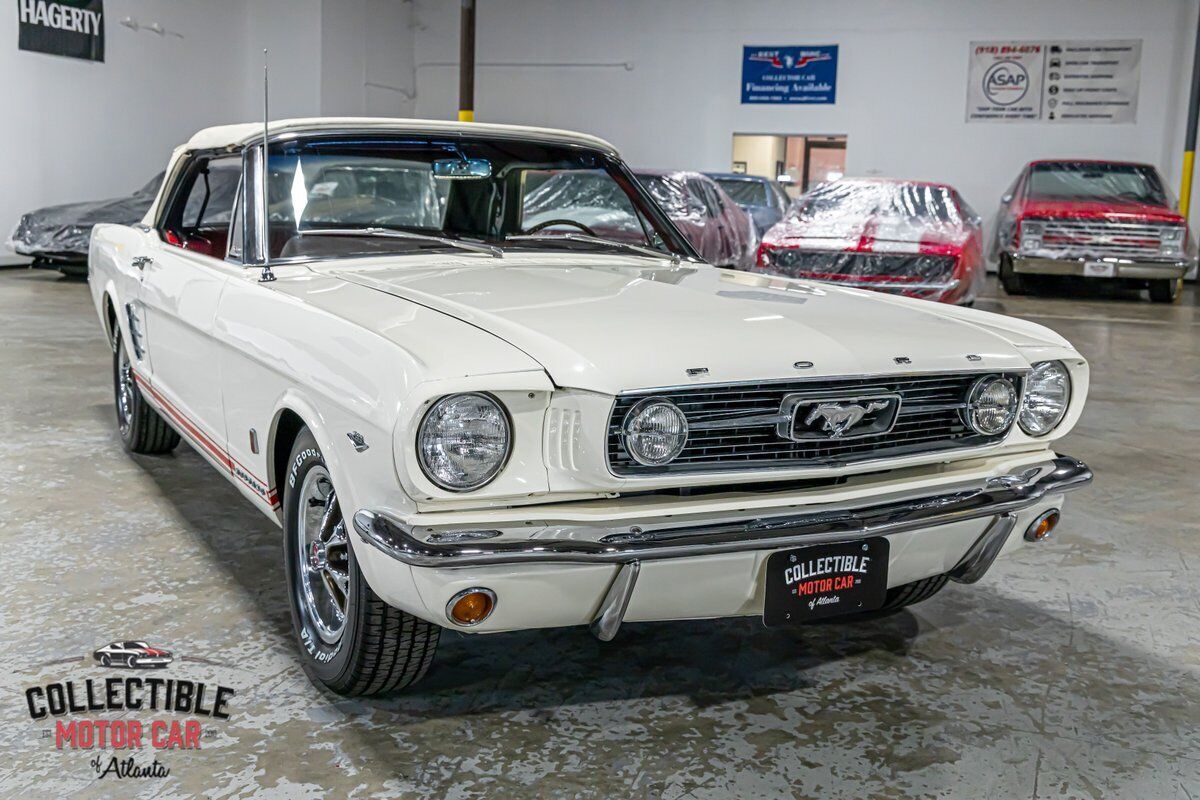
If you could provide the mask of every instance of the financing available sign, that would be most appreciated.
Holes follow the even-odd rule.
[[[1004,122],[1037,121],[1055,123],[1131,123],[1135,121],[1140,77],[1141,40],[1107,40],[1065,41],[1042,41],[972,42],[970,46],[966,116],[967,122]]]
[[[838,45],[815,46],[746,46],[743,53],[741,99],[742,104],[834,104],[836,97]]]
[[[18,49],[96,61],[104,61],[104,23],[103,0],[17,0],[18,21],[19,25]]]

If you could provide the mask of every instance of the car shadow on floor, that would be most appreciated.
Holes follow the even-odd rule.
[[[1128,695],[1158,681],[1164,691],[1184,674],[1146,654],[1047,613],[1041,606],[997,591],[985,583],[967,587],[952,584],[934,599],[897,614],[791,629],[766,629],[757,618],[625,624],[614,643],[599,643],[583,627],[468,636],[446,630],[431,674],[411,689],[395,698],[333,701],[348,710],[357,705],[435,717],[666,695],[688,695],[698,707],[734,700],[827,687],[831,677],[882,669],[916,677],[943,659],[937,670],[951,667],[957,691],[990,686],[1012,688],[1023,683],[1044,687],[1049,678],[1070,678],[1081,696],[1108,696],[1127,679]],[[274,633],[291,638],[277,529],[192,451],[182,447],[174,456],[134,458],[169,499],[195,539],[207,545],[215,562],[255,598]],[[1174,697],[1184,707],[1200,707],[1200,688],[1190,687]],[[973,661],[980,651],[989,651],[993,664]]]
[[[893,753],[899,742],[923,741],[914,758],[939,757],[953,764],[966,749],[1010,750],[1017,741],[1038,749],[1051,740],[1089,752],[1111,747],[1125,753],[1120,769],[1132,775],[1153,774],[1163,757],[1190,758],[1200,745],[1193,709],[1200,708],[1200,688],[1185,664],[1172,663],[1119,638],[1046,610],[1037,597],[1021,598],[989,578],[974,586],[951,585],[932,600],[893,615],[791,629],[765,629],[757,618],[627,624],[610,644],[597,642],[583,627],[472,636],[446,630],[432,669],[423,681],[397,695],[379,698],[342,698],[305,687],[290,702],[335,712],[325,736],[337,736],[345,751],[411,785],[445,792],[490,770],[505,771],[531,757],[544,763],[601,768],[610,758],[633,764],[656,791],[677,778],[681,763],[702,764],[728,776],[748,767],[737,754],[747,740],[770,741],[794,756],[834,745],[861,766],[875,765],[878,754]],[[287,611],[278,531],[197,455],[182,447],[172,457],[135,458],[176,510],[190,537],[208,547],[214,564],[229,574],[262,612],[251,624],[292,656],[298,686],[301,673]],[[753,768],[761,773],[785,769],[771,757]],[[596,734],[604,745],[591,753]]]

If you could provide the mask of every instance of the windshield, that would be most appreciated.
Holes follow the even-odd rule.
[[[665,254],[692,255],[692,251],[619,161],[605,153],[572,145],[505,139],[412,136],[408,137],[314,137],[273,144],[270,151],[268,193],[269,239],[272,258],[334,257],[444,249],[455,242],[494,245],[506,250],[560,248],[603,251],[615,244],[643,246]],[[380,235],[397,232],[414,236]]]
[[[715,179],[717,183],[735,203],[741,206],[770,206],[767,187],[761,182],[741,179]]]
[[[871,217],[955,223],[960,222],[960,214],[948,187],[922,184],[846,181],[836,181],[820,185],[801,198],[787,215],[790,220],[809,222],[838,222],[849,218],[860,219]]]
[[[1166,194],[1156,172],[1149,167],[1140,165],[1079,162],[1033,164],[1028,182],[1027,197],[1045,200],[1102,200],[1122,199],[1157,205],[1168,205]]]

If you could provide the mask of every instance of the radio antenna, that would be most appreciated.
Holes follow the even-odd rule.
[[[263,262],[260,275],[259,282],[269,282],[277,280],[270,267],[269,208],[269,200],[268,196],[269,186],[268,124],[269,118],[269,50],[264,47],[263,120],[261,179],[262,191],[262,204],[260,211],[262,218],[260,226],[263,242]]]

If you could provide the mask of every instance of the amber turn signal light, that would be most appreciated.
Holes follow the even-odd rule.
[[[1024,537],[1027,541],[1034,542],[1042,541],[1047,538],[1054,529],[1058,523],[1060,518],[1060,513],[1058,509],[1053,509],[1044,513],[1034,520],[1030,525],[1025,532]]]
[[[451,621],[461,626],[472,626],[480,623],[489,617],[496,605],[496,594],[488,588],[474,587],[460,592],[454,595],[448,603],[446,612]]]

